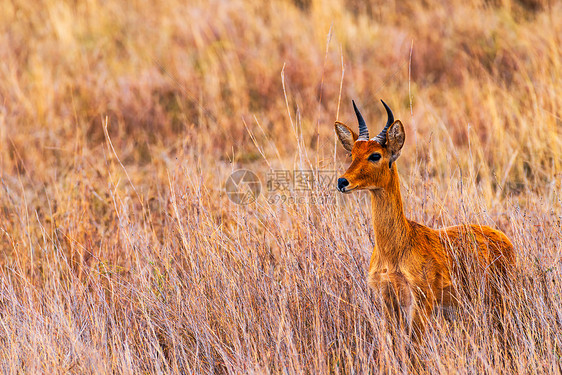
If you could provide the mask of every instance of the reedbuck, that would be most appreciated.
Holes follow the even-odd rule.
[[[509,286],[506,280],[512,273],[515,261],[513,246],[504,233],[485,226],[475,225],[461,225],[435,230],[405,218],[401,197],[399,177],[395,161],[399,156],[405,140],[404,126],[399,120],[395,121],[391,109],[382,101],[388,116],[386,127],[375,137],[370,140],[368,130],[362,115],[353,101],[353,105],[359,124],[359,135],[339,121],[335,123],[335,130],[344,148],[351,153],[351,164],[343,176],[338,179],[337,187],[340,192],[347,193],[358,190],[368,190],[371,198],[375,243],[369,266],[368,282],[372,288],[380,289],[385,302],[387,314],[398,319],[402,327],[418,340],[431,313],[438,306],[449,308],[457,306],[460,292],[472,291],[483,283],[490,286],[486,292],[488,300],[497,313],[504,309],[499,285]]]

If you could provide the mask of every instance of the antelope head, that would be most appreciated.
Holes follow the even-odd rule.
[[[338,179],[337,187],[340,192],[348,193],[354,190],[373,190],[386,188],[391,180],[393,168],[394,162],[399,156],[405,140],[405,134],[403,124],[398,120],[394,121],[394,117],[390,108],[381,100],[386,110],[388,116],[385,128],[375,137],[369,140],[369,132],[361,113],[353,101],[353,105],[359,124],[359,135],[346,125],[336,120],[335,130],[344,148],[351,153],[352,161],[344,175]]]

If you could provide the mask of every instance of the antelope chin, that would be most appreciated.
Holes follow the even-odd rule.
[[[356,186],[352,188],[349,188],[345,187],[339,191],[342,193],[347,194],[348,194],[352,192],[352,191],[357,189],[357,186]]]

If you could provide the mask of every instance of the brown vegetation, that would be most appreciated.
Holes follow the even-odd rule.
[[[410,135],[398,163],[406,216],[435,228],[472,222],[501,229],[513,242],[522,276],[514,282],[513,311],[506,319],[516,354],[508,365],[482,293],[466,296],[456,320],[437,319],[429,323],[421,347],[414,353],[428,373],[561,372],[561,288],[562,72],[562,5],[556,1],[425,1],[415,2],[284,0],[271,1],[92,1],[14,0],[0,6],[0,363],[2,372],[59,373],[375,372],[408,370],[409,340],[382,319],[380,297],[366,286],[369,251],[374,242],[369,208],[364,194],[340,197],[333,187],[305,192],[289,191],[284,202],[270,201],[265,184],[269,169],[343,171],[348,162],[342,149],[336,152],[332,123],[337,119],[351,121],[350,99],[359,99],[368,123],[384,122],[377,100],[385,98]],[[239,167],[254,170],[262,180],[262,194],[256,202],[243,207],[230,202],[222,186],[230,173]],[[329,204],[312,204],[318,195],[329,199]]]

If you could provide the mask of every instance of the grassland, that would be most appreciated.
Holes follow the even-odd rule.
[[[0,365],[4,373],[402,373],[412,370],[408,356],[415,356],[426,373],[562,373],[562,183],[562,4],[558,1],[436,1],[405,2],[313,0],[275,1],[89,1],[17,0],[4,2],[0,8]],[[343,171],[349,161],[335,140],[332,123],[337,119],[355,124],[350,99],[358,100],[373,133],[385,123],[379,99],[383,97],[406,126],[407,141],[398,163],[407,217],[435,227],[472,221],[500,228],[511,238],[516,248],[520,274],[510,298],[514,307],[504,323],[509,327],[511,354],[503,351],[485,303],[466,303],[453,321],[435,318],[420,347],[412,350],[406,337],[382,320],[378,295],[366,286],[366,268],[374,240],[367,194],[340,197],[333,186],[317,186],[306,192],[287,191],[288,202],[272,201],[265,185],[270,170]],[[231,172],[242,167],[253,171],[262,179],[263,193],[255,203],[243,206],[230,202],[223,187]],[[313,199],[319,195],[329,200],[321,205]]]

